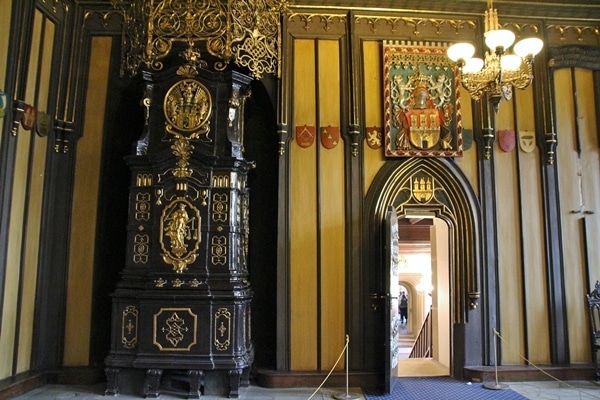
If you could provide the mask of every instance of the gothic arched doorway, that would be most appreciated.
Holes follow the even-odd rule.
[[[481,326],[477,321],[481,321],[479,282],[480,270],[480,212],[478,202],[470,184],[460,169],[451,160],[432,158],[409,158],[396,161],[388,161],[377,174],[367,194],[365,205],[365,251],[368,267],[365,284],[369,291],[371,312],[367,311],[365,316],[366,326],[382,326],[384,319],[383,308],[373,304],[373,299],[385,297],[379,294],[386,294],[385,279],[382,228],[387,207],[395,208],[398,218],[419,216],[441,220],[448,226],[448,268],[450,331],[450,376],[462,379],[464,366],[482,362],[479,358],[482,353]],[[370,350],[381,360],[381,343],[387,343],[383,328],[365,334],[367,341],[374,344]],[[380,362],[377,368],[386,369]]]

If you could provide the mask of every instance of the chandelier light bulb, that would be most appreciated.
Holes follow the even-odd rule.
[[[519,56],[511,54],[510,55],[506,55],[502,56],[501,61],[501,68],[504,70],[518,70],[520,67],[522,59]]]
[[[527,38],[521,40],[515,44],[514,49],[515,54],[522,58],[524,58],[528,56],[533,57],[539,53],[543,47],[543,41],[538,38],[533,37],[531,38]]]
[[[485,42],[489,49],[495,52],[497,48],[501,48],[504,50],[508,49],[513,43],[515,39],[515,35],[512,31],[504,29],[499,29],[497,30],[491,30],[485,33]]]
[[[463,66],[463,73],[476,73],[481,71],[484,65],[484,63],[483,59],[479,58],[471,58],[466,61],[464,68]]]
[[[447,54],[450,59],[455,62],[462,59],[465,62],[471,58],[475,52],[475,48],[472,44],[468,43],[457,43],[450,46],[447,50]]]

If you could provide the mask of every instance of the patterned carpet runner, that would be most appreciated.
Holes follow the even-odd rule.
[[[469,383],[446,377],[425,377],[423,378],[399,378],[392,392],[387,395],[383,395],[380,389],[363,388],[366,399],[371,400],[476,400],[527,400],[527,398],[510,389],[498,390],[484,388],[482,383]]]

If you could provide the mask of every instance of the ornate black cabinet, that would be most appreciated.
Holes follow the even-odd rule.
[[[250,77],[234,72],[211,72],[187,65],[159,73],[144,73],[146,118],[145,131],[128,160],[131,172],[127,242],[127,260],[113,298],[111,350],[105,360],[107,379],[106,394],[119,394],[119,377],[123,369],[142,369],[146,371],[143,395],[157,398],[164,369],[178,371],[189,376],[189,398],[200,398],[206,370],[226,370],[230,384],[229,397],[238,397],[239,387],[247,384],[249,371],[254,358],[250,328],[252,293],[247,273],[248,205],[247,172],[253,165],[243,158],[243,130],[244,102],[249,94]]]

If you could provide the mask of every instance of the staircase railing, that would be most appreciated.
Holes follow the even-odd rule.
[[[431,307],[422,325],[418,335],[412,348],[410,353],[409,358],[427,358],[432,357],[432,328]]]

